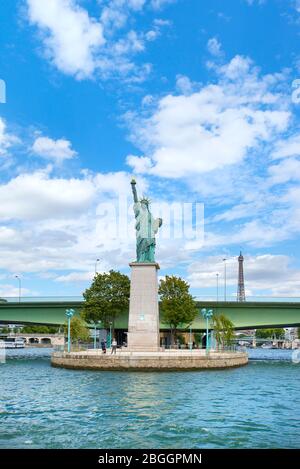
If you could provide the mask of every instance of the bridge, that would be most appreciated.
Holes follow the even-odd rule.
[[[6,334],[0,334],[0,340],[20,338],[24,339],[24,343],[29,346],[64,346],[65,341],[64,334],[60,334],[58,333],[54,334],[44,333],[10,333]]]
[[[194,331],[201,331],[205,330],[205,323],[200,312],[202,308],[210,308],[219,313],[224,313],[233,323],[236,330],[243,329],[252,329],[280,327],[289,327],[300,326],[300,301],[248,301],[244,302],[230,301],[225,302],[209,301],[200,301],[196,301],[199,309],[199,314],[191,326]],[[0,323],[11,324],[21,324],[62,325],[66,322],[65,310],[72,307],[79,315],[83,304],[83,299],[62,299],[58,298],[36,299],[27,298],[19,301],[13,299],[8,301],[0,300]],[[115,328],[120,329],[127,330],[128,326],[128,311],[124,311],[116,321]],[[168,325],[161,322],[160,327],[162,331],[169,329]]]

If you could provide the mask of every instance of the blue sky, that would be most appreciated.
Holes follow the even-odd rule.
[[[0,296],[18,295],[15,275],[22,277],[23,295],[80,295],[93,277],[95,259],[100,258],[98,270],[119,269],[129,274],[128,264],[135,256],[134,231],[129,227],[129,235],[114,231],[114,206],[118,215],[120,201],[130,200],[130,179],[136,176],[139,192],[151,196],[154,214],[174,203],[204,204],[204,240],[163,236],[158,241],[156,257],[161,267],[160,275],[173,273],[187,278],[196,296],[216,295],[216,273],[220,275],[220,296],[223,284],[223,258],[227,257],[228,295],[236,296],[237,257],[241,248],[245,257],[246,295],[300,296],[299,232],[300,228],[300,157],[299,108],[296,79],[300,78],[300,2],[296,0],[132,0],[18,0],[1,3],[0,29],[1,53],[0,77],[7,85],[6,103],[0,103]],[[181,223],[176,215],[175,226]]]

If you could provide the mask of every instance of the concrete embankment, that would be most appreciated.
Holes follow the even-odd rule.
[[[148,371],[184,370],[220,369],[245,365],[249,362],[247,353],[241,352],[219,352],[211,351],[207,356],[204,350],[183,351],[176,351],[144,352],[134,352],[118,350],[116,355],[111,355],[109,349],[106,355],[100,351],[89,350],[82,352],[54,352],[51,357],[51,362],[52,366],[73,369],[105,370],[109,371],[116,370],[150,370]]]

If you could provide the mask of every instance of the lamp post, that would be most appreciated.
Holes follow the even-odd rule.
[[[208,324],[209,320],[213,315],[213,310],[208,310],[205,308],[204,307],[201,311],[201,312],[203,316],[206,320],[206,354],[210,353],[209,352],[209,348],[208,331]]]
[[[216,287],[217,299],[217,303],[219,300],[219,273],[216,273]]]
[[[108,323],[110,324],[110,329],[109,340],[107,344],[107,348],[110,348],[111,347],[112,339],[112,322]]]
[[[95,321],[94,326],[94,349],[96,349],[96,337],[97,339],[96,335],[97,329],[97,325]]]
[[[21,278],[17,275],[15,275],[15,277],[18,281],[19,285],[19,304],[21,301],[21,289],[22,288],[21,284],[22,286],[21,282]]]
[[[65,314],[66,314],[68,321],[68,349],[67,347],[68,353],[70,353],[71,345],[71,334],[70,330],[71,326],[71,319],[75,313],[74,309],[67,309]]]
[[[224,300],[226,303],[226,297],[227,297],[226,293],[228,292],[226,292],[227,286],[227,277],[226,279],[227,275],[226,264],[227,259],[225,258],[223,259],[224,265]]]
[[[96,322],[95,320],[94,325],[94,349],[98,348],[96,347],[97,333],[97,325],[101,323],[101,320],[100,320]]]
[[[192,327],[190,324],[189,335],[189,347],[191,351],[192,349]]]
[[[95,276],[97,273],[97,265],[99,261],[100,263],[100,259],[98,257],[95,262]]]

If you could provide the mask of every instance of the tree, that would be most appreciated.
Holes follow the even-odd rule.
[[[189,326],[193,321],[198,313],[198,310],[195,302],[192,296],[189,292],[189,284],[179,277],[173,276],[166,276],[165,279],[160,281],[159,292],[161,303],[162,321],[167,324],[168,324],[171,330],[171,344],[174,345],[179,326]]]
[[[113,333],[115,326],[115,320],[124,310],[128,309],[130,292],[130,281],[127,275],[122,274],[118,271],[110,270],[109,273],[96,274],[90,288],[86,289],[83,295],[85,301],[82,312],[82,317],[88,322],[93,322],[101,320],[103,326],[108,327],[111,322]]]
[[[270,328],[268,329],[257,329],[256,332],[256,338],[267,339],[283,339],[285,335],[285,332],[283,328]]]
[[[57,333],[59,328],[54,326],[38,325],[27,325],[22,328],[22,332],[25,333],[41,333],[52,334]]]
[[[88,328],[83,320],[83,319],[78,316],[73,316],[71,319],[70,326],[70,330],[71,340],[72,342],[76,342],[78,343],[79,341],[88,342],[90,339],[90,333]],[[67,322],[64,327],[64,332],[66,336],[68,333],[68,327]]]
[[[194,333],[194,338],[195,342],[198,346],[202,343],[202,339],[203,335],[202,333]]]
[[[223,314],[218,314],[214,313],[213,318],[212,316],[213,329],[218,348],[220,345],[223,349],[224,346],[230,346],[234,337],[234,324]]]

